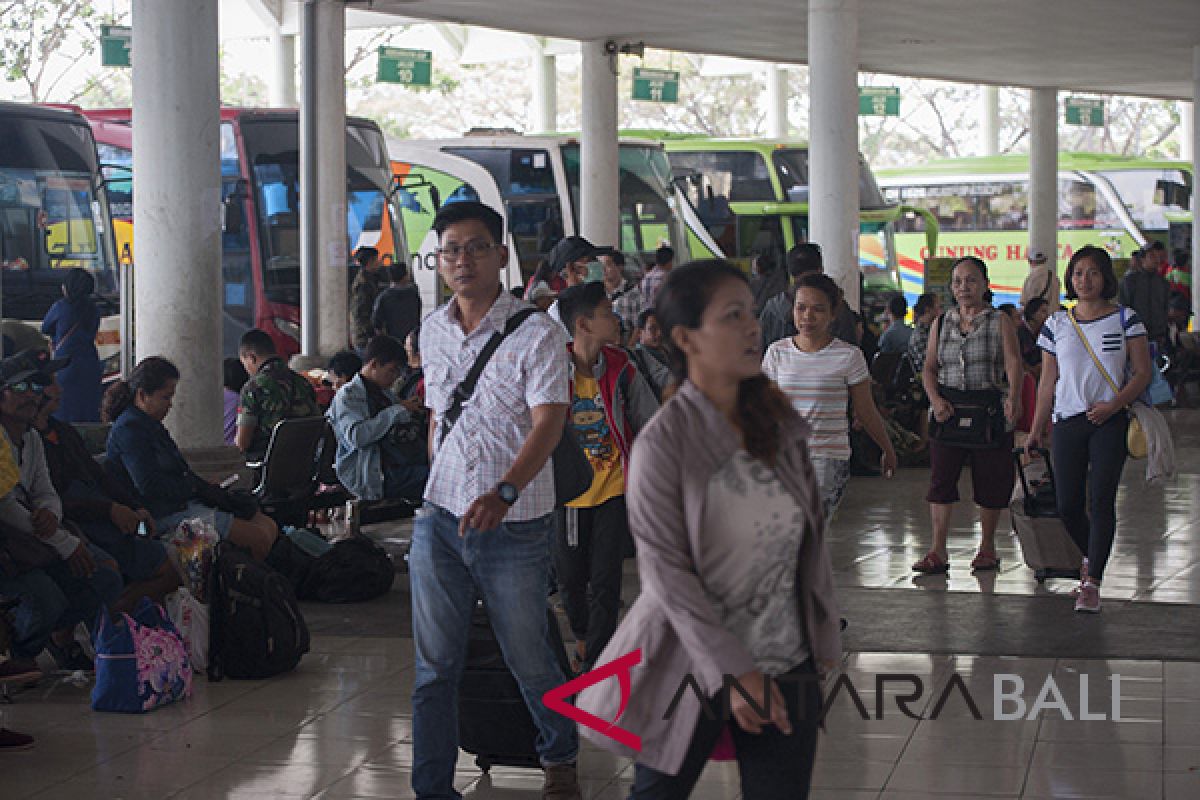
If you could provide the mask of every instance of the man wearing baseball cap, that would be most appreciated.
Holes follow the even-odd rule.
[[[1020,299],[1020,303],[1022,310],[1033,298],[1041,298],[1048,303],[1052,313],[1060,308],[1061,288],[1060,280],[1056,271],[1056,264],[1049,261],[1046,253],[1040,250],[1035,250],[1030,252],[1028,259],[1030,270],[1023,284]]]
[[[113,604],[124,588],[113,557],[70,532],[63,524],[62,502],[52,485],[40,435],[31,426],[41,406],[42,394],[53,385],[52,373],[64,366],[64,360],[52,360],[44,350],[27,350],[0,362],[0,446],[8,447],[18,466],[19,480],[13,490],[0,499],[0,518],[7,524],[4,532],[8,554],[19,553],[16,579],[26,578],[29,571],[44,571],[59,591],[49,594],[20,585],[15,592],[0,584],[0,592],[21,596],[42,609],[54,631],[51,641],[46,643],[62,667],[75,669],[91,667],[71,638],[71,629],[79,622],[92,623],[100,606]]]

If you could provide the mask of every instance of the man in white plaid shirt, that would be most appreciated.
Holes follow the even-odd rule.
[[[625,256],[615,248],[599,248],[598,257],[604,268],[603,280],[607,296],[612,303],[613,311],[621,319],[622,337],[622,346],[627,343],[643,305],[641,292],[638,286],[625,276]]]
[[[675,252],[670,246],[664,245],[656,250],[654,258],[655,266],[644,277],[640,286],[642,298],[642,310],[655,307],[657,295],[668,274],[674,265]]]
[[[499,276],[508,258],[501,215],[480,203],[446,204],[433,221],[439,240],[439,273],[455,296],[423,321],[420,341],[426,385],[426,403],[432,411],[431,441],[432,465],[424,505],[415,522],[409,559],[416,661],[413,700],[413,789],[421,800],[462,798],[453,785],[458,747],[456,697],[464,665],[471,614],[477,598],[484,600],[495,635],[538,729],[537,750],[545,772],[544,799],[580,800],[575,764],[579,742],[573,721],[544,707],[542,695],[566,681],[548,639],[546,601],[549,584],[554,486],[549,459],[562,433],[568,406],[568,360],[564,330],[543,313],[533,313],[495,350],[457,421],[451,427],[446,419],[455,391],[490,338],[504,330],[507,319],[529,306],[502,289]]]

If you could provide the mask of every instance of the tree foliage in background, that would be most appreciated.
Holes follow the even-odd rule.
[[[7,80],[22,85],[26,100],[33,102],[73,102],[81,92],[77,90],[66,96],[56,94],[56,89],[77,63],[95,52],[99,39],[102,18],[90,0],[5,0],[0,6],[0,66]]]

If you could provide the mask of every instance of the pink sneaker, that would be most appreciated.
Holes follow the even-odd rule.
[[[1089,579],[1081,584],[1074,608],[1076,612],[1099,613],[1101,604],[1098,586]]]

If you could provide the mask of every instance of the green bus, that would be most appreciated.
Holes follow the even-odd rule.
[[[996,303],[1017,302],[1028,267],[1029,155],[1014,155],[936,160],[919,166],[879,170],[877,176],[884,195],[889,201],[924,210],[936,218],[939,230],[936,250],[925,242],[923,235],[927,217],[906,213],[897,223],[896,242],[901,262],[901,274],[906,294],[924,291],[924,272],[908,265],[919,266],[931,255],[954,258],[972,254],[987,261]],[[1193,179],[1191,163],[1089,153],[1061,152],[1058,160],[1057,263],[1061,275],[1071,255],[1086,243],[1106,247],[1121,269],[1134,250],[1160,239],[1170,248],[1188,248],[1192,221],[1190,202]]]
[[[731,139],[656,131],[627,131],[628,134],[656,138],[665,146],[676,181],[686,187],[688,198],[699,214],[701,222],[726,256],[748,270],[753,256],[768,252],[780,265],[791,246],[809,239],[808,147],[806,143],[779,140]],[[860,158],[860,219],[859,262],[867,295],[893,291],[901,286],[899,265],[893,238],[893,224],[903,216],[904,210],[885,201],[869,166]],[[930,219],[926,227],[931,251],[937,242],[937,222]]]
[[[466,199],[481,200],[503,210],[510,247],[510,264],[503,278],[506,286],[525,285],[551,247],[562,237],[579,232],[580,218],[581,151],[578,137],[567,134],[526,136],[510,131],[479,130],[456,140],[391,140],[388,146],[411,254],[414,275],[426,301],[435,305],[445,298],[436,276],[435,243],[427,235],[435,212],[443,203]],[[660,142],[621,137],[618,151],[620,224],[619,241],[595,243],[618,247],[637,270],[648,269],[658,246],[669,243],[676,251],[679,263],[721,254],[672,180],[668,161]]]

